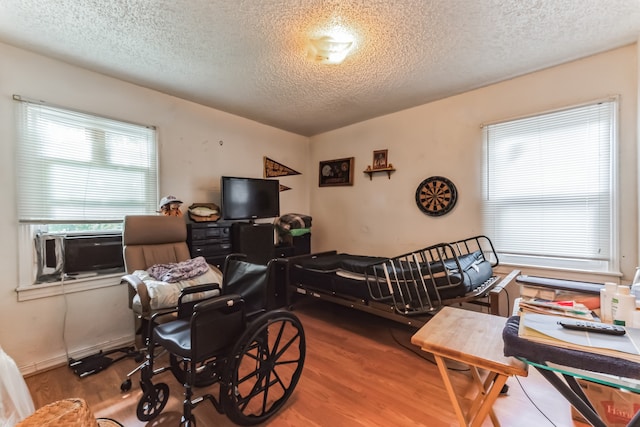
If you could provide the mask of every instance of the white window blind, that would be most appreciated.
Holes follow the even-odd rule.
[[[616,160],[615,147],[617,100],[609,100],[588,105],[485,126],[484,131],[486,154],[484,181],[484,209],[485,231],[491,238],[502,261],[515,264],[602,271],[612,271],[616,256],[615,220],[616,216],[615,189]]]
[[[119,221],[127,214],[150,214],[155,212],[158,198],[157,157],[156,131],[153,127],[142,126],[17,99],[16,104],[18,124],[17,165],[17,196],[19,221],[24,223],[37,222],[51,223],[62,222],[100,222]]]

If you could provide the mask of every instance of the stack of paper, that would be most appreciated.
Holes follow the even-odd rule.
[[[579,319],[593,321],[594,317],[589,309],[584,304],[573,302],[575,301],[561,302],[548,301],[533,299],[523,299],[519,302],[519,306],[522,312],[528,312],[552,315],[575,318]]]

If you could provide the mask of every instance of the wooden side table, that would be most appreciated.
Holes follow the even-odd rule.
[[[446,389],[455,411],[460,426],[480,426],[489,414],[494,426],[500,425],[492,407],[508,377],[513,375],[528,376],[527,364],[517,359],[503,356],[503,347],[502,332],[507,318],[450,307],[445,307],[412,336],[411,343],[420,346],[422,350],[433,354]],[[476,396],[465,414],[462,408],[452,384],[446,364],[446,359],[458,361],[469,366],[477,391]],[[479,369],[488,371],[486,378],[482,380]]]

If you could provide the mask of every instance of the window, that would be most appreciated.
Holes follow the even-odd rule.
[[[530,266],[605,272],[617,271],[616,182],[616,126],[617,98],[581,106],[484,126],[485,152],[485,170],[483,179],[485,232],[490,236],[503,263]]]
[[[17,116],[17,154],[16,171],[18,218],[20,225],[21,284],[33,283],[38,262],[43,262],[43,253],[34,253],[34,239],[37,232],[63,235],[78,234],[89,236],[120,232],[123,216],[129,214],[150,214],[155,212],[158,198],[157,155],[156,131],[153,127],[138,125],[23,100],[15,95]]]

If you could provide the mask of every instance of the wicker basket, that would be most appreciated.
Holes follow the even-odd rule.
[[[117,427],[122,425],[116,421],[104,418],[96,419],[85,401],[80,398],[70,398],[51,403],[40,408],[30,416],[25,419],[16,425],[16,427]]]

